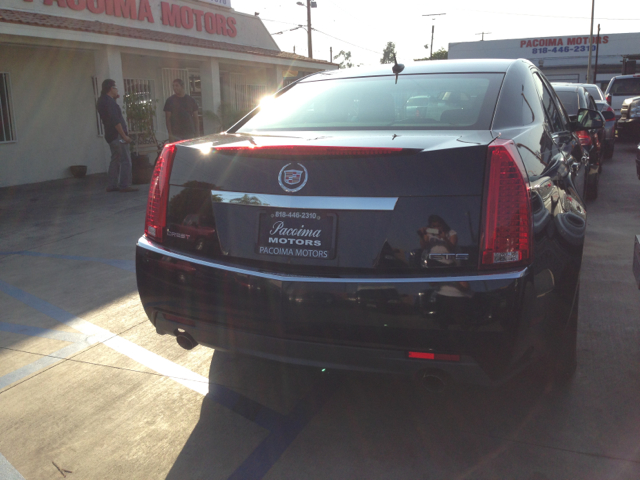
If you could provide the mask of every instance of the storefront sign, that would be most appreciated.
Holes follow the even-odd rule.
[[[176,28],[190,30],[194,29],[199,32],[203,30],[210,34],[233,37],[237,35],[236,21],[234,17],[208,12],[187,6],[161,1],[155,13],[160,16],[162,24]],[[96,15],[106,15],[151,23],[155,23],[154,12],[148,0],[43,0],[44,6],[51,6],[55,4],[60,8],[68,8],[75,11],[87,11]],[[231,0],[211,0],[210,3],[229,6]],[[28,3],[34,0],[23,0]]]
[[[200,1],[211,4],[224,7],[231,8],[231,0],[200,0]]]
[[[589,36],[577,36],[575,37],[541,38],[539,39],[528,39],[520,40],[520,48],[529,50],[530,54],[548,54],[555,53],[559,54],[589,52]],[[592,42],[591,49],[595,52],[597,44],[607,44],[609,41],[609,35],[605,36],[594,36]]]

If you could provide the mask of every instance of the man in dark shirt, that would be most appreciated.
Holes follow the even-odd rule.
[[[199,133],[198,105],[194,99],[185,93],[184,82],[180,79],[173,80],[173,90],[176,93],[168,98],[163,109],[165,113],[166,123],[170,142],[188,139],[196,137]]]
[[[127,126],[119,106],[116,101],[119,96],[115,81],[111,79],[103,80],[101,95],[97,103],[97,108],[104,127],[105,139],[109,145],[111,152],[111,160],[108,171],[108,182],[106,192],[116,191],[127,192],[137,191],[139,189],[131,187],[132,177],[132,163],[128,144],[132,141],[128,135]]]

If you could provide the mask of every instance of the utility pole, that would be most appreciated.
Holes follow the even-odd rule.
[[[312,39],[311,12],[311,8],[316,8],[317,4],[315,0],[314,1],[310,0],[306,0],[307,16],[307,25],[308,47],[308,57],[313,59],[312,44]],[[304,7],[305,6],[300,0],[296,4]]]
[[[433,42],[435,25],[433,23],[432,26],[432,31],[430,49],[430,58],[432,58],[433,54]],[[424,14],[421,16],[427,16],[429,17],[446,15],[446,13],[440,13],[438,14]],[[436,19],[431,19],[434,20]]]
[[[333,60],[332,47],[330,47],[330,63],[333,63]]]
[[[595,0],[592,0],[591,22],[590,29],[589,46],[588,63],[587,76],[586,83],[591,83],[590,80],[591,70],[592,54],[593,36],[593,32],[594,14]]]
[[[594,76],[593,83],[597,83],[598,60],[599,47],[600,41],[600,24],[598,24],[598,30],[596,38],[596,56],[595,61]]]
[[[478,33],[474,35],[482,35],[481,41],[484,41],[484,35],[486,34],[490,34],[493,32],[480,32],[482,33]]]
[[[308,56],[309,58],[313,58],[312,44],[311,19],[311,9],[310,0],[307,0],[307,24],[308,46]]]

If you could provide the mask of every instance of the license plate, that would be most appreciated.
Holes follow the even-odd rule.
[[[320,211],[280,210],[275,211],[260,212],[258,240],[256,246],[256,253],[263,255],[317,259],[335,259],[335,243],[337,215]]]

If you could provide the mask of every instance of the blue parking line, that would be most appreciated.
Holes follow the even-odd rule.
[[[0,452],[0,478],[3,480],[25,480],[23,476],[8,462],[4,456]]]
[[[286,421],[286,417],[275,411],[259,403],[222,385],[210,383],[210,390],[207,396],[217,403],[231,410],[249,420],[270,431],[274,431],[278,426]]]
[[[39,298],[0,280],[0,291],[8,295],[34,309],[39,311],[57,321],[64,324],[77,319],[76,316]]]
[[[244,461],[227,480],[257,480],[263,478],[278,460],[308,423],[321,409],[337,389],[337,382],[333,379],[326,379],[321,381],[297,404],[292,413],[285,417]]]
[[[27,377],[32,374],[37,372],[48,366],[55,364],[86,348],[89,344],[83,343],[81,344],[73,344],[65,347],[50,354],[50,356],[42,356],[37,360],[14,371],[1,377],[0,378],[0,390],[10,385]]]
[[[337,384],[334,379],[328,378],[320,382],[300,401],[289,415],[284,416],[224,386],[211,384],[209,396],[214,401],[268,430],[270,433],[229,478],[230,480],[261,479],[274,465],[308,423],[320,410],[335,391]],[[41,312],[59,322],[64,324],[77,318],[72,314],[18,288],[12,286],[0,280],[0,291]],[[43,357],[37,361],[0,378],[0,389],[44,367],[61,360],[48,357]],[[86,344],[73,344],[51,354],[58,357],[66,357],[86,347]]]
[[[87,336],[82,334],[66,332],[50,329],[44,329],[39,327],[8,323],[4,322],[0,322],[0,331],[19,334],[29,336],[33,336],[75,343],[85,343],[89,345],[87,341]]]
[[[135,273],[135,262],[131,260],[124,260],[108,259],[93,257],[73,256],[69,255],[51,254],[27,251],[14,251],[12,252],[0,252],[0,256],[15,255],[52,258],[59,259],[68,260],[87,261],[101,263]]]

